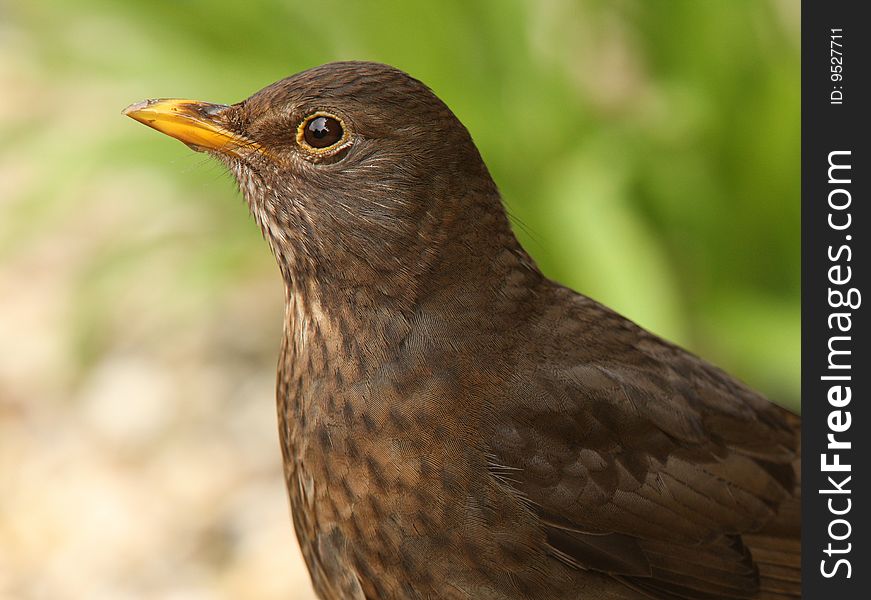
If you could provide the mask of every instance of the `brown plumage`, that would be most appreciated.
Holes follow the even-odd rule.
[[[316,590],[322,599],[776,599],[799,598],[799,419],[698,357],[661,339],[592,300],[546,279],[516,241],[494,184],[467,130],[427,87],[398,70],[376,63],[328,64],[285,79],[230,107],[183,101],[151,101],[130,107],[127,114],[220,158],[237,177],[251,211],[276,256],[286,286],[287,304],[277,390],[280,436],[295,528]]]

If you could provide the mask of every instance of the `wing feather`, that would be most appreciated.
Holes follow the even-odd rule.
[[[648,333],[588,299],[576,297],[584,315],[572,314],[570,322],[619,332],[621,343],[589,341],[588,345],[553,353],[556,358],[511,382],[518,395],[505,404],[492,447],[499,463],[512,467],[514,485],[538,514],[554,556],[577,567],[607,572],[651,598],[672,599],[799,597],[797,508],[797,476],[799,419],[699,358]],[[779,521],[787,520],[772,537],[752,535]]]

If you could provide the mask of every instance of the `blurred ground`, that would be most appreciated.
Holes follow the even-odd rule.
[[[183,96],[230,103],[287,74],[331,60],[356,58],[392,62],[429,83],[471,129],[516,219],[520,236],[547,273],[702,354],[788,405],[799,405],[799,106],[798,1],[589,1],[403,3],[164,1],[137,3],[0,1],[0,599],[313,598],[292,533],[281,475],[273,402],[273,384],[283,297],[278,274],[227,175],[207,159],[120,116],[123,106],[146,97]]]

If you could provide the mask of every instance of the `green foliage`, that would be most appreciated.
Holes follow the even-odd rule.
[[[614,307],[652,330],[685,345],[767,392],[773,399],[797,408],[799,397],[799,70],[798,1],[548,1],[320,2],[202,0],[133,2],[46,0],[0,9],[38,42],[26,46],[34,76],[63,89],[45,111],[64,111],[81,88],[99,89],[116,104],[113,111],[93,115],[72,141],[55,129],[46,129],[40,111],[5,124],[0,156],[7,159],[13,150],[40,153],[40,168],[53,175],[30,191],[31,200],[8,206],[7,223],[0,226],[0,258],[33,227],[67,217],[77,201],[71,188],[87,189],[89,179],[107,169],[158,168],[203,228],[167,242],[185,265],[183,279],[219,295],[220,281],[231,285],[266,254],[253,226],[245,219],[226,179],[179,145],[122,122],[118,110],[143,97],[178,96],[230,103],[281,77],[324,62],[349,58],[393,63],[429,84],[455,111],[471,131],[502,190],[522,241],[549,275]],[[117,246],[81,274],[82,289],[142,263],[148,244]],[[92,331],[98,315],[79,313]],[[83,296],[92,308],[100,291]]]

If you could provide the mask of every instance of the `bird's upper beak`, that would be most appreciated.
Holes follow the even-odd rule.
[[[250,148],[257,146],[250,141],[238,134],[227,129],[221,122],[220,116],[229,106],[184,99],[152,99],[133,104],[124,109],[124,114],[144,124],[181,141],[198,151],[207,150],[233,154],[241,147]]]

